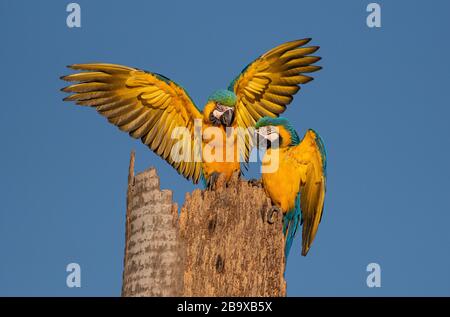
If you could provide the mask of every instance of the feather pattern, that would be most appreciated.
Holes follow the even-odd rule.
[[[248,128],[257,122],[263,116],[276,117],[285,111],[287,105],[292,102],[293,97],[300,89],[299,85],[304,84],[312,80],[313,78],[304,74],[314,72],[322,68],[313,64],[320,60],[320,57],[310,56],[320,48],[316,46],[304,47],[311,39],[307,38],[282,44],[270,50],[245,67],[242,71],[230,84],[228,89],[234,91],[237,97],[236,108],[236,124],[240,127]],[[250,150],[253,145],[247,141],[241,140],[246,146],[242,148],[241,157],[248,161]]]
[[[283,218],[283,233],[285,237],[285,258],[287,259],[299,225],[301,216],[300,199],[300,192],[296,195],[295,207],[286,213]]]
[[[184,89],[166,77],[159,74],[147,72],[134,68],[113,64],[95,63],[93,64],[76,64],[68,67],[82,72],[62,77],[62,79],[74,83],[62,89],[64,92],[73,93],[64,100],[73,101],[80,105],[95,107],[97,111],[111,123],[134,138],[138,138],[158,155],[174,167],[180,174],[196,183],[200,180],[201,164],[193,159],[177,162],[170,156],[171,149],[178,140],[170,138],[175,127],[187,127],[191,133],[191,147],[194,143],[193,137],[194,119],[201,119],[202,115]],[[191,152],[193,156],[193,147]]]
[[[237,141],[243,146],[239,146],[239,161],[228,164],[214,164],[208,168],[206,163],[198,162],[194,144],[194,120],[204,118],[188,94],[182,87],[163,75],[121,65],[103,63],[75,64],[68,67],[80,72],[61,77],[72,84],[61,90],[71,94],[63,100],[74,101],[79,105],[93,107],[111,123],[134,138],[138,138],[152,150],[175,168],[180,174],[196,183],[211,173],[217,171],[240,169],[239,162],[243,160],[247,163],[252,145],[252,138],[242,131],[252,127],[262,117],[276,117],[285,111],[287,105],[291,103],[294,95],[300,90],[300,85],[313,80],[308,74],[319,70],[320,66],[313,65],[321,58],[311,55],[318,50],[317,46],[305,47],[311,39],[303,39],[282,44],[270,50],[245,67],[237,77],[232,81],[227,90],[217,91],[207,100],[221,103],[223,105],[234,108],[234,118],[233,127],[244,128],[238,130]],[[178,140],[170,138],[176,127],[187,127],[192,139],[183,141],[185,145],[191,140],[191,159],[179,161],[171,157],[171,149]]]
[[[325,146],[320,136],[313,130],[308,130],[301,141],[293,128],[285,118],[273,118],[265,117],[258,121],[255,128],[260,128],[266,126],[275,126],[279,128],[279,134],[285,139],[281,143],[279,148],[273,149],[268,149],[265,155],[279,155],[279,168],[274,172],[262,174],[262,179],[265,190],[274,203],[282,209],[284,214],[283,223],[283,232],[285,236],[285,254],[287,259],[293,241],[299,225],[302,225],[302,256],[307,254],[315,237],[323,212],[326,189],[326,167],[327,169]]]

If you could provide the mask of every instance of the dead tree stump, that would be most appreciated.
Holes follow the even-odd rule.
[[[160,190],[159,178],[154,167],[134,176],[134,151],[131,155],[128,182],[125,249],[122,296],[182,296],[183,261],[182,252],[179,243],[178,230],[177,226],[178,206],[172,202],[172,192],[168,190]]]
[[[214,191],[197,189],[187,194],[179,216],[177,205],[172,202],[172,192],[168,190],[160,190],[158,177],[155,169],[151,168],[134,176],[134,152],[132,154],[128,184],[125,251],[122,296],[286,296],[286,284],[284,278],[284,238],[282,232],[282,218],[279,214],[273,224],[267,223],[267,213],[272,204],[262,188],[253,186],[235,176],[227,186],[220,178],[217,187]]]

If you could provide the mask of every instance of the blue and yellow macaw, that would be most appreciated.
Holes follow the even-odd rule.
[[[277,118],[263,117],[255,125],[255,134],[260,142],[266,142],[266,152],[263,158],[263,169],[265,164],[278,164],[270,171],[262,172],[262,182],[264,189],[275,205],[275,211],[281,210],[283,214],[283,231],[285,235],[285,256],[287,258],[299,224],[303,226],[302,235],[302,255],[306,256],[315,237],[323,212],[326,187],[326,153],[323,141],[319,135],[311,129],[307,131],[302,141],[295,130],[286,119],[281,117]]]
[[[125,66],[101,63],[85,64],[75,64],[68,67],[81,71],[61,78],[75,83],[61,90],[72,94],[63,100],[74,101],[79,105],[95,107],[98,112],[123,131],[127,132],[134,138],[138,138],[152,150],[170,164],[184,177],[196,183],[203,178],[209,186],[221,174],[225,174],[227,181],[240,167],[240,161],[248,161],[251,144],[250,139],[241,140],[246,146],[236,149],[238,142],[222,142],[221,153],[215,153],[215,157],[223,156],[223,159],[210,162],[194,159],[198,152],[195,148],[194,131],[194,123],[196,119],[201,120],[203,131],[209,127],[214,126],[221,128],[223,140],[227,138],[226,127],[250,128],[263,116],[276,117],[285,110],[299,89],[299,85],[309,82],[312,78],[304,74],[316,71],[321,67],[313,65],[321,58],[309,55],[318,50],[317,46],[304,47],[311,39],[303,39],[282,44],[265,53],[250,64],[234,79],[226,90],[218,90],[211,95],[202,113],[196,106],[185,90],[179,85],[163,75]],[[172,146],[179,140],[171,138],[173,130],[178,127],[184,127],[188,129],[192,138],[189,144],[191,156],[186,160],[175,160],[171,155]],[[224,158],[226,151],[240,152],[232,160]],[[214,145],[214,141],[209,142],[203,134],[203,150]],[[234,135],[235,139],[245,137],[240,135]]]

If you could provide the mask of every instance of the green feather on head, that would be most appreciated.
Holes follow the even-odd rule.
[[[213,94],[209,96],[208,101],[213,101],[228,107],[234,107],[236,103],[237,99],[236,95],[231,91],[223,89],[219,90],[216,90]]]

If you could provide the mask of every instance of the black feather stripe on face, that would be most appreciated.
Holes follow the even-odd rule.
[[[213,112],[211,112],[209,116],[209,121],[214,125],[212,126],[216,126],[216,127],[221,125],[221,123],[220,119],[216,118],[213,114]]]

